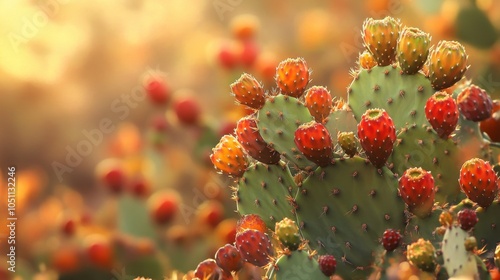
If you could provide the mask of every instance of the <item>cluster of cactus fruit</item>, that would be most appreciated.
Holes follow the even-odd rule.
[[[245,262],[263,268],[267,279],[325,279],[335,274],[345,279],[366,279],[371,275],[383,279],[389,279],[388,269],[391,264],[405,261],[418,268],[420,272],[441,279],[465,277],[469,279],[488,279],[488,269],[499,263],[500,215],[498,164],[500,147],[479,130],[479,122],[491,117],[493,104],[489,94],[465,79],[468,56],[459,42],[441,41],[432,47],[430,35],[414,27],[402,27],[398,20],[387,17],[379,20],[368,19],[364,22],[362,33],[366,51],[360,54],[358,68],[352,71],[353,80],[348,89],[348,102],[334,96],[323,86],[309,86],[311,72],[303,58],[287,59],[278,65],[275,76],[277,89],[268,92],[252,75],[244,74],[230,87],[238,103],[254,110],[252,114],[240,120],[233,135],[224,135],[209,157],[217,170],[235,179],[234,196],[241,219],[238,226],[235,244],[229,244],[219,249],[215,257],[200,263],[194,274],[199,279],[234,279]]]

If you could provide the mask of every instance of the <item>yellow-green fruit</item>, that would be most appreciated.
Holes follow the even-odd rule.
[[[400,32],[400,21],[391,17],[387,17],[378,21],[372,18],[367,18],[363,24],[362,36],[365,46],[373,56],[379,66],[385,66],[389,65],[395,61],[396,51],[397,44]]]
[[[413,265],[424,271],[431,272],[435,271],[436,265],[436,260],[435,249],[431,242],[420,238],[415,242],[407,246],[407,258],[410,262]]]
[[[418,72],[423,66],[428,57],[431,38],[429,34],[424,32],[417,28],[410,27],[406,27],[402,31],[398,41],[397,53],[397,57],[399,64],[401,68],[405,74],[414,74]]]
[[[468,57],[463,46],[459,42],[453,41],[440,41],[436,47],[432,48],[429,55],[428,64],[429,72],[428,76],[433,88],[436,90],[441,90],[450,87],[462,78],[468,68],[467,61]]]
[[[300,239],[299,230],[295,222],[288,218],[285,218],[281,221],[276,223],[275,228],[275,233],[278,238],[283,245],[291,250],[296,250],[299,246],[301,241]]]

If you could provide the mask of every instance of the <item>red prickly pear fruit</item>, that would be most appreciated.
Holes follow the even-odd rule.
[[[207,200],[198,206],[196,213],[198,220],[204,224],[208,225],[214,229],[222,220],[224,216],[224,207],[219,201],[215,200]]]
[[[445,92],[440,91],[437,92],[428,99],[425,106],[425,114],[427,119],[440,138],[444,139],[448,139],[451,134],[455,131],[459,116],[458,108],[455,102],[451,96]]]
[[[236,246],[240,252],[242,257],[245,261],[257,266],[261,267],[267,265],[270,261],[269,255],[272,255],[272,251],[271,242],[267,234],[261,232],[257,230],[248,229],[236,235]]]
[[[328,277],[332,276],[335,273],[336,269],[336,260],[334,256],[332,255],[323,255],[319,256],[318,261],[319,267],[323,274]]]
[[[319,86],[313,86],[307,90],[305,96],[304,100],[304,104],[308,109],[310,113],[318,123],[322,123],[324,119],[328,117],[332,108],[332,97],[329,91],[325,87]]]
[[[458,223],[463,230],[467,231],[474,227],[477,224],[478,220],[477,215],[475,210],[467,208],[463,209],[464,210],[459,211],[457,215],[457,219]]]
[[[226,69],[230,70],[234,68],[238,65],[239,61],[238,54],[238,48],[235,44],[231,43],[224,43],[219,46],[217,57],[217,58],[220,65]]]
[[[219,280],[222,275],[222,272],[220,267],[218,267],[216,261],[213,259],[206,259],[198,264],[197,268],[195,269],[194,276],[200,279],[207,280]]]
[[[247,40],[242,43],[242,46],[240,56],[240,60],[244,67],[252,67],[255,63],[260,52],[258,46],[255,42],[251,40]]]
[[[62,221],[61,229],[64,234],[68,236],[72,236],[74,235],[76,231],[77,225],[75,220],[71,218],[66,218],[66,219]]]
[[[379,66],[386,66],[391,64],[395,61],[396,53],[396,49],[401,27],[399,21],[391,17],[385,17],[384,19],[378,20],[374,20],[373,18],[369,18],[364,21],[362,31],[362,36],[365,47],[370,51]]]
[[[329,132],[323,124],[312,121],[311,122],[300,125],[295,132],[294,139],[296,145],[299,151],[303,153],[306,158],[318,165],[322,167],[329,165],[333,158],[333,143]]]
[[[163,105],[167,104],[171,97],[171,90],[168,84],[164,80],[159,77],[152,76],[145,83],[144,87],[146,91],[148,98],[155,104],[159,105]]]
[[[483,160],[478,158],[474,158],[465,162],[460,169],[460,174],[459,183],[462,190],[470,200],[474,201],[480,206],[484,208],[489,207],[498,194],[498,178],[489,162]]]
[[[461,91],[457,97],[457,101],[459,110],[463,116],[467,119],[475,122],[479,122],[487,119],[491,117],[493,109],[493,102],[491,98],[487,92],[483,89],[475,85],[470,85]]]
[[[358,136],[361,146],[365,152],[368,159],[375,167],[380,168],[384,165],[392,152],[394,143],[396,140],[396,133],[394,123],[392,119],[384,109],[369,109],[362,115],[361,120],[357,127]]]
[[[500,142],[500,129],[498,129],[500,126],[500,100],[493,100],[493,107],[491,117],[487,119],[480,122],[480,127],[481,131],[486,133],[488,135],[492,142]]]
[[[109,241],[99,237],[93,236],[89,236],[85,241],[86,245],[85,246],[85,250],[87,258],[92,265],[102,268],[108,269],[112,268],[114,261],[114,252],[112,247]]]
[[[151,187],[148,181],[144,178],[136,178],[132,183],[130,187],[130,192],[137,197],[142,198],[147,197],[150,192],[151,188]]]
[[[189,125],[194,125],[198,123],[200,119],[201,114],[201,110],[200,106],[196,100],[192,98],[187,97],[176,101],[174,106],[174,110],[178,119],[182,124]]]
[[[343,151],[350,157],[352,157],[357,154],[357,149],[358,141],[356,137],[353,132],[339,132],[337,136],[338,143],[339,143]]]
[[[411,75],[416,73],[422,68],[426,61],[428,56],[431,38],[429,34],[424,32],[417,28],[411,27],[405,27],[401,33],[398,41],[397,54],[397,58],[400,66],[403,71],[403,73]]]
[[[80,252],[78,248],[71,246],[65,246],[56,250],[51,257],[50,264],[57,272],[61,273],[67,273],[74,272],[81,268],[82,264]],[[11,279],[7,277],[1,279]]]
[[[459,43],[455,41],[440,41],[436,47],[431,48],[429,55],[428,64],[429,71],[428,76],[432,86],[436,90],[442,90],[452,86],[462,78],[468,68],[467,61],[468,57],[463,46]]]
[[[269,144],[265,142],[261,135],[257,126],[256,118],[250,116],[239,120],[237,124],[236,131],[236,135],[239,142],[251,157],[257,160],[266,164],[277,164],[280,160],[280,155],[278,152],[271,148]]]
[[[376,66],[377,66],[377,60],[376,62],[373,56],[370,52],[365,50],[364,52],[359,55],[358,62],[360,67],[364,69],[369,70]]]
[[[215,229],[215,234],[220,241],[221,239],[221,243],[227,243],[232,244],[235,242],[236,230],[236,226],[237,222],[236,219],[229,218],[224,220],[219,223]]]
[[[303,58],[297,58],[293,59],[289,58],[279,63],[276,70],[275,80],[282,94],[291,96],[297,98],[301,96],[304,92],[306,87],[309,82],[309,69],[306,62]]]
[[[241,177],[247,169],[248,165],[245,153],[241,144],[237,141],[235,137],[231,135],[226,135],[221,138],[219,143],[212,149],[212,153],[210,156],[210,160],[217,170],[230,176]]]
[[[150,197],[147,202],[151,217],[154,222],[159,225],[163,225],[168,223],[172,221],[177,213],[180,201],[179,195],[172,191],[166,191],[157,193]]]
[[[240,233],[248,229],[258,230],[259,231],[263,233],[266,233],[267,229],[267,227],[265,223],[260,216],[259,216],[255,214],[249,214],[242,216],[238,221],[236,227],[236,233]]]
[[[399,180],[399,186],[398,190],[401,197],[405,202],[412,213],[421,218],[427,217],[432,212],[432,208],[434,203],[436,188],[435,189],[434,179],[431,173],[419,167],[410,168],[405,171]]]
[[[244,73],[239,79],[232,84],[230,86],[232,93],[237,101],[239,103],[254,109],[258,110],[263,107],[266,100],[266,95],[261,84],[250,74]]]
[[[382,238],[382,244],[384,248],[388,251],[392,251],[396,249],[396,248],[400,246],[402,239],[402,235],[397,231],[393,229],[388,229],[384,231]]]
[[[234,245],[227,244],[222,247],[220,247],[216,253],[215,258],[217,265],[225,271],[227,272],[238,271],[243,267],[244,262],[239,251]]]
[[[96,172],[97,176],[103,183],[111,192],[116,194],[121,193],[124,189],[127,180],[123,165],[120,161],[113,159],[108,159],[99,163],[96,168]]]

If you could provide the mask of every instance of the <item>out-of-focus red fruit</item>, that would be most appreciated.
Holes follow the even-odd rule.
[[[157,193],[148,199],[148,204],[153,221],[160,225],[163,225],[171,221],[175,216],[178,210],[180,199],[177,193],[171,192],[163,192],[161,193]]]
[[[130,187],[130,190],[132,194],[138,197],[146,197],[149,193],[151,188],[149,184],[146,179],[142,178],[136,178],[132,183]]]
[[[224,208],[222,204],[218,201],[214,200],[208,200],[199,205],[197,211],[197,216],[199,220],[203,223],[208,225],[212,227],[216,227],[220,223],[224,216]]]
[[[274,83],[274,77],[276,69],[277,66],[279,62],[276,58],[276,56],[268,53],[262,53],[264,54],[260,54],[256,61],[254,66],[259,76],[259,77],[263,79],[264,83]]]
[[[165,81],[159,77],[153,77],[155,76],[148,78],[144,86],[148,97],[153,103],[159,105],[163,105],[167,103],[170,99],[171,95],[171,90]]]
[[[259,216],[255,214],[249,214],[243,216],[238,220],[236,228],[236,233],[240,233],[248,229],[251,229],[259,231],[263,233],[267,233],[267,227],[265,223],[260,216]]]
[[[191,125],[198,123],[201,114],[201,110],[200,106],[197,101],[192,98],[183,98],[185,99],[178,100],[175,105],[174,109],[178,119],[182,124]]]
[[[492,268],[490,271],[490,275],[492,280],[500,280],[500,269],[498,268]]]
[[[68,218],[64,220],[63,220],[61,229],[64,234],[68,236],[73,236],[76,230],[76,223],[74,219]]]
[[[259,20],[255,15],[249,14],[245,14],[236,16],[232,19],[230,24],[231,30],[233,34],[237,39],[245,41],[254,38],[256,33],[258,30],[260,25]]]
[[[120,161],[113,159],[106,159],[98,164],[96,168],[96,173],[98,177],[109,190],[114,193],[120,193],[124,188],[126,177],[123,167]]]
[[[259,48],[255,41],[250,40],[242,43],[242,47],[240,56],[240,60],[243,66],[247,67],[251,67],[255,62],[258,56],[259,52]]]
[[[496,99],[498,100],[493,100],[493,108],[491,117],[487,119],[480,122],[480,127],[481,131],[486,133],[491,139],[494,142],[500,142],[500,100]]]
[[[220,45],[217,57],[220,65],[225,68],[229,70],[233,69],[237,65],[239,61],[238,52],[238,47],[234,44],[228,43],[224,43]]]
[[[80,255],[78,249],[71,247],[63,247],[54,252],[52,256],[51,263],[53,268],[57,271],[61,273],[66,273],[73,272],[79,269],[81,265],[80,259]]]
[[[219,237],[223,244],[232,244],[235,242],[236,230],[236,226],[237,222],[235,219],[229,218],[231,219],[226,219],[219,223],[216,228],[215,230],[217,238],[218,237]]]
[[[219,133],[218,131],[219,137],[230,134],[234,135],[234,133],[236,126],[236,122],[230,121],[228,122],[223,123],[221,127],[219,129]]]
[[[109,269],[112,268],[114,260],[114,253],[110,243],[106,239],[94,238],[90,237],[87,241],[85,252],[88,259],[91,264],[101,268]]]
[[[166,118],[165,115],[161,114],[157,115],[155,115],[151,120],[151,126],[155,132],[165,132],[169,127],[169,123],[168,123]]]

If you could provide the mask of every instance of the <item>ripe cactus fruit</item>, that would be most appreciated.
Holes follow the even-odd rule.
[[[309,70],[305,60],[302,58],[297,58],[293,59],[289,58],[279,63],[278,67],[277,65],[275,80],[282,94],[287,95],[298,98],[304,93],[306,87],[309,82]]]
[[[450,211],[444,211],[440,214],[439,218],[439,222],[442,226],[447,227],[453,224],[453,216]]]
[[[357,127],[358,137],[361,145],[366,154],[367,157],[372,164],[378,168],[381,168],[385,163],[392,152],[394,143],[396,139],[396,134],[393,120],[391,118],[384,109],[369,109],[363,114],[360,122]]]
[[[352,157],[357,154],[357,149],[358,141],[356,137],[353,132],[339,132],[337,136],[338,143],[339,143],[343,151],[350,157]]]
[[[270,259],[269,257],[272,253],[271,242],[267,234],[261,232],[257,230],[248,229],[236,235],[236,246],[240,252],[244,260],[254,265],[262,267],[269,263]]]
[[[399,194],[408,206],[410,211],[420,218],[423,218],[429,215],[432,211],[436,191],[433,176],[427,171],[419,167],[417,168],[410,168],[405,171],[399,181]]]
[[[411,27],[405,27],[401,33],[398,42],[397,53],[397,57],[398,61],[403,73],[411,75],[416,73],[422,68],[426,61],[428,56],[431,38],[429,34],[424,32],[417,28]]]
[[[329,115],[332,108],[332,97],[329,91],[325,87],[321,86],[313,86],[307,90],[304,100],[304,104],[308,109],[310,113],[319,124]]]
[[[467,119],[475,122],[479,122],[488,119],[492,114],[493,106],[493,102],[491,98],[487,92],[483,89],[475,85],[470,85],[462,90],[457,97],[458,108],[463,116]]]
[[[239,251],[236,247],[230,244],[226,244],[218,249],[215,256],[215,260],[218,266],[222,269],[227,272],[238,271],[242,268],[244,263]]]
[[[500,100],[496,99],[497,100],[493,100],[493,107],[491,117],[480,122],[480,127],[481,131],[486,133],[488,135],[492,142],[500,142],[500,130],[497,128],[500,127]]]
[[[217,266],[216,261],[213,259],[207,259],[199,263],[194,273],[194,276],[200,279],[209,280],[219,280],[221,276],[222,278],[222,273],[221,269]]]
[[[453,41],[440,41],[437,46],[431,49],[428,61],[429,72],[428,76],[432,85],[435,90],[441,90],[449,87],[453,85],[462,78],[468,68],[467,63],[467,55],[463,46],[459,42]]]
[[[160,77],[152,76],[146,82],[144,86],[148,97],[153,103],[158,105],[162,105],[166,104],[170,100],[171,94],[171,90],[168,84],[162,79]]]
[[[474,158],[465,162],[460,169],[460,174],[459,183],[462,190],[467,196],[471,200],[475,202],[482,207],[486,208],[491,205],[498,192],[498,178],[490,164],[490,163],[479,158]]]
[[[295,222],[288,218],[285,218],[281,221],[275,224],[275,233],[278,238],[283,245],[293,251],[294,250],[298,249],[301,241],[298,228]]]
[[[242,216],[237,222],[236,227],[236,231],[237,233],[241,233],[247,229],[251,229],[259,231],[263,233],[266,233],[267,229],[265,222],[263,221],[261,217],[255,214],[249,214]]]
[[[265,104],[266,96],[261,84],[250,74],[245,73],[236,81],[230,85],[231,90],[235,97],[238,102],[249,107],[257,110],[261,108]]]
[[[474,227],[477,224],[478,220],[475,210],[468,208],[462,209],[464,210],[459,211],[457,215],[457,219],[458,223],[463,230],[467,231]]]
[[[407,246],[407,258],[410,262],[413,265],[424,271],[431,272],[435,270],[436,266],[436,262],[435,249],[431,242],[420,238],[415,242]]]
[[[300,152],[302,152],[306,158],[322,167],[326,166],[331,163],[333,156],[332,149],[333,151],[333,143],[329,132],[323,124],[312,121],[311,122],[300,125],[295,132],[294,139],[296,145]]]
[[[367,70],[371,69],[377,65],[377,63],[371,53],[367,51],[365,51],[359,55],[358,62],[360,67]]]
[[[210,158],[216,169],[226,174],[231,176],[238,177],[242,176],[248,166],[246,158],[242,145],[238,142],[234,136],[230,135],[226,135],[222,137],[220,141],[212,151]]]
[[[445,92],[440,91],[437,92],[428,99],[425,106],[425,114],[427,119],[440,138],[444,139],[448,139],[455,129],[459,119],[459,115],[456,103],[455,102],[452,97]]]
[[[334,256],[330,255],[321,255],[323,256],[319,256],[318,261],[319,266],[324,275],[328,277],[332,276],[335,272],[336,268],[336,260]]]
[[[268,164],[277,164],[280,160],[280,155],[278,152],[271,148],[269,144],[265,142],[261,135],[257,126],[256,119],[250,116],[249,117],[243,118],[238,121],[236,129],[236,134],[238,141],[244,148],[251,157],[261,162]]]
[[[373,18],[369,18],[364,21],[362,31],[362,36],[365,47],[370,51],[379,66],[386,66],[391,64],[395,60],[397,43],[401,28],[399,20],[397,20],[391,17],[385,17],[384,19],[378,20],[374,20]]]
[[[388,251],[392,251],[396,249],[401,243],[402,239],[402,235],[397,231],[393,229],[388,229],[383,233],[382,240],[382,244],[384,248]]]

